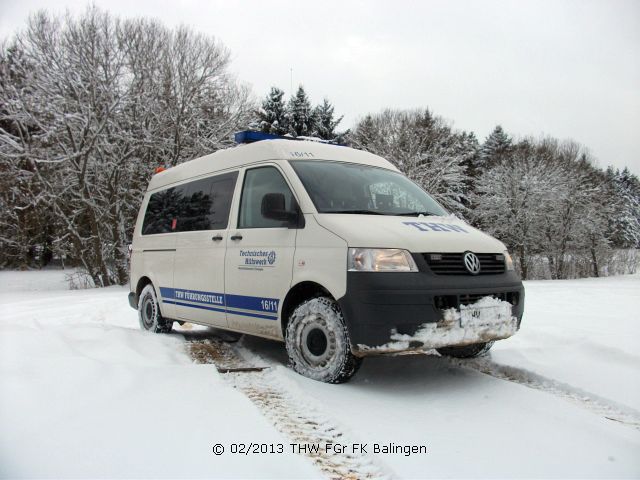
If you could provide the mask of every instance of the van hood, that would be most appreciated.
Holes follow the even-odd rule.
[[[315,218],[320,225],[344,239],[350,247],[375,248],[400,248],[415,252],[445,252],[454,253],[469,251],[480,253],[501,253],[507,249],[502,242],[472,227],[454,216],[441,217],[437,216],[405,217],[381,215],[346,214],[316,214]]]

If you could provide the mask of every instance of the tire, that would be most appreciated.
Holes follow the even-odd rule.
[[[494,343],[492,340],[490,342],[459,346],[444,347],[436,349],[438,353],[444,356],[447,356],[459,358],[474,358],[486,354],[490,350]]]
[[[351,351],[351,343],[341,310],[335,301],[327,297],[316,297],[305,301],[298,305],[290,316],[286,331],[286,347],[292,368],[297,372],[302,375],[321,382],[338,384],[346,382],[357,372],[363,359],[354,356]]]
[[[224,331],[218,335],[221,340],[226,343],[236,343],[241,340],[244,336],[242,333],[235,332],[229,331]]]
[[[173,321],[163,318],[160,311],[159,304],[155,290],[152,284],[148,284],[143,289],[138,300],[138,314],[140,326],[142,330],[149,331],[155,333],[170,333],[173,325]]]
[[[241,333],[228,330],[224,330],[213,327],[209,327],[211,332],[220,340],[225,343],[237,343],[241,339],[245,336]]]

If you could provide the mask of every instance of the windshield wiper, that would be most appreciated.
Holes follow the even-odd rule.
[[[322,212],[325,213],[348,214],[358,214],[379,215],[385,215],[385,214],[377,211],[371,210],[359,209],[361,210],[355,209],[353,210],[334,210]]]
[[[412,212],[398,213],[394,215],[399,216],[421,216],[419,215],[428,216],[439,216],[439,214],[433,212],[423,211],[419,212],[415,211],[417,212]]]

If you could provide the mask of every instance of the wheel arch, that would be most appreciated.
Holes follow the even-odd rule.
[[[289,318],[295,307],[305,300],[319,296],[327,296],[335,300],[335,299],[328,289],[320,284],[312,281],[302,281],[291,288],[287,294],[283,302],[281,312],[281,332],[284,339],[286,336],[286,331]]]
[[[157,286],[149,276],[144,275],[140,277],[136,285],[135,294],[135,300],[137,305],[142,291],[147,285],[152,285],[155,291],[156,296],[158,299],[158,303],[160,310],[161,315],[164,317],[165,313],[163,310],[163,303],[161,300],[160,293]]]
[[[147,276],[143,276],[138,280],[135,291],[136,298],[136,302],[138,301],[141,293],[145,286],[149,284],[153,284],[152,280]]]

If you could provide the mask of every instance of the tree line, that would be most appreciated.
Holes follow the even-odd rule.
[[[122,284],[127,281],[127,247],[147,183],[156,166],[172,166],[232,145],[234,132],[248,128],[296,137],[312,136],[343,143],[381,155],[422,186],[452,212],[504,241],[515,255],[518,267],[525,278],[563,278],[606,274],[616,249],[634,249],[640,247],[640,181],[627,170],[599,169],[583,145],[551,138],[512,138],[499,126],[481,143],[472,132],[460,131],[428,109],[388,110],[363,116],[350,130],[337,131],[342,119],[328,99],[313,107],[302,85],[287,101],[282,90],[274,86],[262,100],[255,101],[249,88],[229,73],[230,53],[219,41],[184,28],[170,29],[153,20],[116,18],[92,6],[81,17],[55,17],[43,12],[31,16],[25,29],[3,43],[0,54],[0,268],[42,267],[53,259],[82,267],[96,285]]]
[[[424,109],[410,111],[386,110],[378,114],[365,116],[355,127],[349,137],[352,145],[383,156],[391,161],[404,173],[422,186],[449,210],[473,225],[503,241],[515,257],[517,267],[524,278],[547,278],[560,279],[634,272],[640,260],[635,252],[617,252],[621,249],[637,249],[640,245],[640,180],[627,169],[599,169],[585,147],[571,140],[563,141],[550,137],[513,139],[498,125],[481,144],[472,132],[457,131],[441,118]]]
[[[267,95],[260,106],[255,110],[255,119],[248,127],[267,133],[279,135],[289,135],[293,137],[302,137],[309,136],[340,143],[344,141],[349,131],[339,133],[336,129],[344,117],[335,117],[335,108],[326,97],[322,103],[312,108],[309,98],[303,86],[299,86],[295,94],[285,104],[284,91],[274,86]]]

